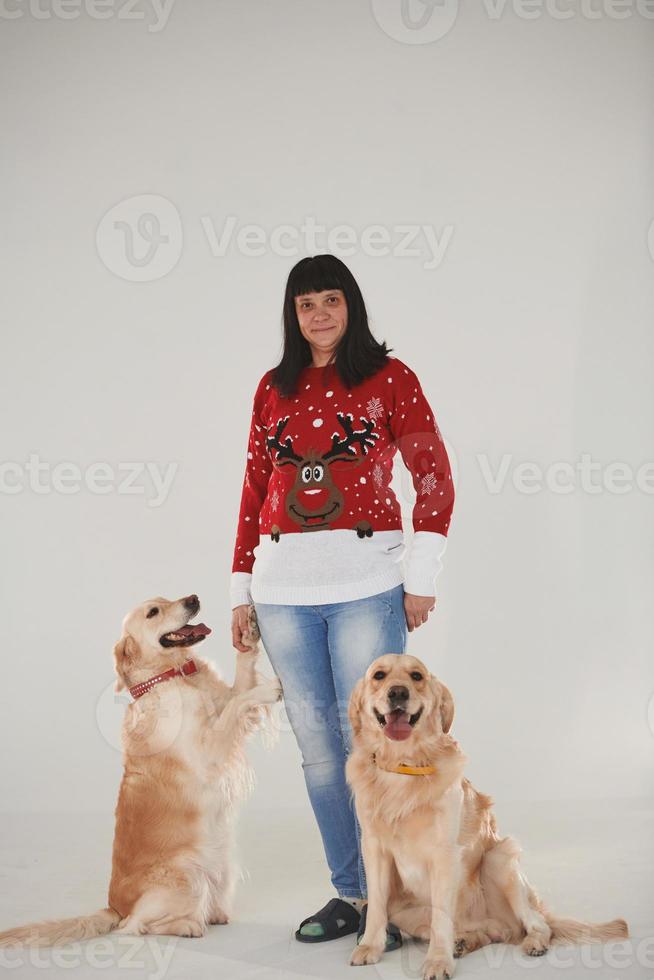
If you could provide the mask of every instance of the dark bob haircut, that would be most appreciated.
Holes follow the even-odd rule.
[[[365,304],[359,287],[353,275],[341,260],[329,253],[301,259],[290,271],[286,287],[283,310],[283,353],[280,361],[273,371],[272,382],[284,398],[295,393],[300,372],[313,363],[310,345],[301,333],[295,307],[295,298],[306,293],[340,288],[345,297],[348,313],[347,328],[336,349],[332,363],[345,387],[351,388],[375,373],[386,364],[390,348],[376,340],[370,331]]]

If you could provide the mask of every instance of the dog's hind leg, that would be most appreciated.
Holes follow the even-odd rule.
[[[229,860],[224,860],[219,868],[215,870],[210,883],[207,910],[207,919],[209,924],[227,924],[230,920],[235,884],[235,869]]]
[[[470,922],[456,928],[455,945],[454,957],[458,958],[492,943],[509,943],[513,941],[514,934],[511,928],[504,923],[493,919],[487,919],[479,922]]]
[[[429,941],[431,934],[431,906],[415,904],[400,908],[389,906],[388,918],[403,931],[409,935],[420,940]]]
[[[203,903],[183,889],[178,891],[164,888],[153,888],[140,896],[129,914],[114,932],[116,934],[144,935],[176,935],[186,937],[200,937],[206,932],[206,923],[201,911]]]
[[[203,922],[197,918],[166,918],[159,922],[149,924],[147,930],[147,934],[158,935],[174,935],[189,938],[198,938],[203,936],[206,932],[206,928]]]
[[[511,934],[510,928],[493,919],[476,923],[469,922],[455,926],[453,957],[458,958],[494,942],[510,942]],[[398,927],[409,935],[420,940],[429,941],[431,937],[431,907],[427,905],[421,906],[416,905],[399,910],[393,909],[389,916]]]
[[[507,921],[508,926],[514,926],[512,919],[517,920],[525,934],[521,944],[522,951],[532,956],[540,956],[546,952],[550,944],[552,932],[541,910],[541,903],[519,867],[520,845],[513,839],[507,836],[485,853],[482,866],[482,880],[490,910],[493,903],[492,897],[494,889],[496,898],[498,891],[510,913],[509,917],[502,915],[498,907],[493,910],[497,918]]]

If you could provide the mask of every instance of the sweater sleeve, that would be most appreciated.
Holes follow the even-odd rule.
[[[261,379],[254,395],[248,442],[246,462],[233,558],[230,591],[231,608],[241,604],[251,604],[250,586],[255,558],[253,552],[259,542],[259,515],[266,496],[272,467],[272,461],[265,444],[266,428],[262,415],[267,393],[270,387],[269,372]]]
[[[389,427],[395,444],[411,476],[416,495],[412,516],[414,535],[404,560],[405,574],[405,591],[414,595],[435,596],[435,579],[442,567],[442,557],[445,551],[455,495],[451,469],[445,445],[433,413],[415,373],[400,361],[395,375],[394,394],[389,420]]]

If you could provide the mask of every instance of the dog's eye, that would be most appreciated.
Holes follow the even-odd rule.
[[[383,680],[386,675],[384,671],[383,670],[379,670],[374,673],[373,678],[373,679],[378,680]]]
[[[416,681],[420,681],[423,679],[423,675],[418,671],[412,671],[410,675],[413,680]]]
[[[159,608],[157,607],[152,607],[148,612],[146,618],[151,618],[159,614]]]

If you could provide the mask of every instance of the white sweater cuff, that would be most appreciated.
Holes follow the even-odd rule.
[[[447,543],[447,537],[437,532],[423,531],[416,531],[413,536],[408,552],[404,559],[404,589],[406,593],[421,596],[435,596],[435,584],[434,580],[443,567],[441,559],[445,551]]]
[[[240,605],[253,603],[250,591],[250,585],[252,578],[252,574],[243,572],[232,572],[230,584],[230,598],[231,610]]]

